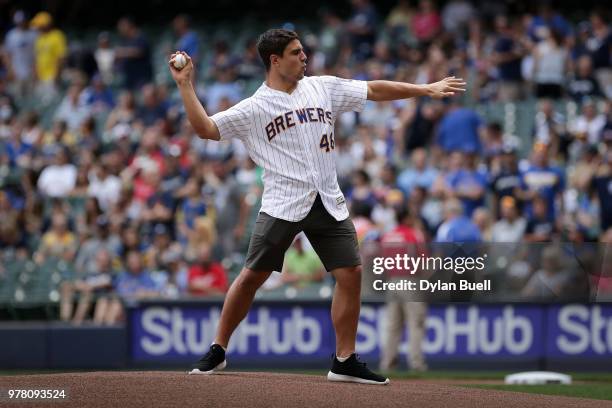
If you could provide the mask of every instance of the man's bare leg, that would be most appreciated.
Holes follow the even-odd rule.
[[[358,322],[360,310],[361,278],[361,266],[341,268],[336,269],[331,272],[336,280],[335,290],[332,302],[331,314],[336,336],[336,355],[339,357],[347,357],[355,352],[355,345]]]
[[[224,302],[214,342],[222,347],[227,348],[231,336],[233,332],[239,324],[246,316],[250,308],[257,290],[267,279],[272,272],[266,272],[254,271],[247,268],[243,268],[239,275],[234,281],[230,287]]]

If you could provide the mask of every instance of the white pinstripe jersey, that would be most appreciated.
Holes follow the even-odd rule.
[[[274,217],[294,222],[305,218],[312,206],[318,192],[327,211],[338,221],[346,219],[349,215],[344,197],[338,185],[335,163],[334,123],[339,113],[363,110],[367,97],[367,82],[344,79],[331,76],[303,77],[291,94],[272,89],[264,83],[253,95],[225,111],[217,113],[211,117],[217,125],[222,141],[237,137],[241,139],[254,162],[264,169],[263,181],[264,187],[261,211]]]

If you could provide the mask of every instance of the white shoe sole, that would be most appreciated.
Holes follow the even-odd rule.
[[[376,385],[386,385],[390,383],[390,381],[387,377],[384,382],[379,382],[351,376],[337,374],[329,371],[327,377],[328,381],[341,382],[350,382],[363,384]]]
[[[224,360],[224,361],[215,367],[211,370],[207,371],[200,371],[200,370],[196,368],[191,370],[191,371],[187,373],[190,375],[210,375],[215,373],[215,372],[223,370],[226,366],[226,360]]]

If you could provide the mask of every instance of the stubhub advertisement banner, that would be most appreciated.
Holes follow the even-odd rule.
[[[496,361],[534,361],[545,358],[561,360],[569,358],[599,359],[612,357],[612,305],[603,304],[589,305],[580,304],[560,305],[472,305],[451,304],[430,306],[426,324],[427,336],[424,346],[429,362],[463,360],[492,362]],[[233,361],[275,365],[299,362],[314,364],[328,361],[334,350],[334,337],[328,304],[318,303],[299,305],[284,303],[255,305],[233,335],[228,351]],[[130,311],[131,353],[134,363],[156,363],[191,362],[206,352],[213,339],[214,331],[220,315],[220,305],[209,304],[182,306],[178,304],[142,305]],[[363,304],[358,331],[357,352],[370,361],[378,361],[379,353],[385,334],[384,304]],[[408,350],[405,340],[401,351]]]
[[[547,307],[548,318],[547,343],[545,348],[546,356],[552,359],[568,359],[579,358],[583,360],[608,360],[608,364],[612,364],[612,305],[606,304],[595,304],[591,305],[581,304],[571,304],[559,306],[551,305]]]

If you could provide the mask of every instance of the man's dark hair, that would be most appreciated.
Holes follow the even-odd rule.
[[[396,222],[400,225],[404,223],[407,218],[408,220],[411,216],[411,212],[408,206],[401,206],[403,207],[396,208],[395,211],[395,218]]]
[[[275,55],[282,56],[285,49],[290,42],[296,39],[299,39],[298,35],[293,31],[284,29],[270,29],[259,36],[257,43],[258,52],[267,71],[269,71],[271,65],[270,56],[274,54]]]

